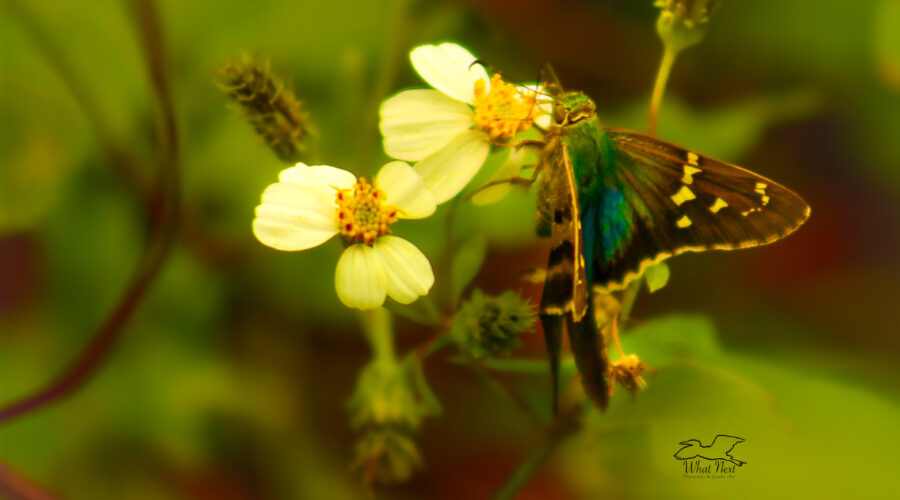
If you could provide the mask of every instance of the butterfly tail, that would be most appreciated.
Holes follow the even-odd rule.
[[[583,388],[590,399],[603,411],[607,408],[609,401],[609,382],[607,378],[607,374],[609,363],[603,341],[595,322],[594,317],[593,306],[589,304],[588,311],[581,321],[575,322],[570,314],[566,316],[567,329],[571,347],[578,370],[581,375]]]
[[[558,408],[558,397],[559,375],[560,356],[563,324],[563,317],[556,314],[541,314],[540,318],[544,333],[545,340],[550,366],[552,390],[552,408],[554,416],[557,412]]]

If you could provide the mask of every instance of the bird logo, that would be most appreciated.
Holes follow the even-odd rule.
[[[740,467],[747,462],[736,459],[731,455],[732,451],[736,445],[745,441],[743,438],[726,435],[717,435],[710,444],[709,446],[704,446],[698,439],[692,439],[680,442],[683,447],[676,452],[674,457],[679,460],[688,460],[696,458],[701,458],[709,460],[721,460],[730,462]]]

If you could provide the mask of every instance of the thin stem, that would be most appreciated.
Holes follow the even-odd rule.
[[[545,432],[546,426],[534,411],[525,399],[507,380],[488,370],[482,360],[470,355],[469,359],[477,374],[492,388],[509,399],[515,406],[538,431]]]
[[[454,235],[454,225],[457,211],[462,199],[460,196],[456,196],[449,202],[445,218],[444,233],[445,237],[444,248],[441,264],[443,271],[442,275],[446,277],[444,281],[444,285],[441,289],[443,301],[450,306],[450,310],[455,314],[459,305],[459,297],[454,297],[451,277],[453,273],[453,262],[456,249],[456,241]]]
[[[410,351],[409,355],[415,355],[421,361],[446,346],[453,344],[453,340],[447,332],[443,330],[439,330],[425,341],[423,342],[417,347]]]
[[[559,441],[555,439],[549,439],[541,447],[536,450],[523,461],[519,465],[513,473],[497,493],[493,497],[494,500],[506,500],[513,499],[516,495],[525,485],[544,462],[555,448]]]
[[[111,167],[116,170],[127,183],[146,200],[151,195],[151,186],[147,178],[145,165],[123,145],[104,116],[95,98],[84,81],[78,78],[77,73],[65,56],[60,44],[55,42],[50,34],[33,15],[18,0],[3,0],[2,4],[15,19],[18,25],[29,39],[48,66],[56,75],[85,115],[88,123],[97,139],[101,152],[105,155]]]
[[[522,461],[513,473],[494,496],[492,500],[508,500],[513,498],[528,482],[550,456],[557,446],[578,429],[579,417],[583,407],[580,403],[567,408],[559,414],[550,430],[545,442],[536,450]]]
[[[678,50],[672,49],[666,46],[658,70],[651,99],[648,124],[648,134],[652,136],[656,135],[658,113],[672,67],[678,54]]]
[[[627,322],[630,317],[637,296],[644,281],[642,277],[631,282],[623,293],[619,315],[621,316],[622,322]]]
[[[401,54],[403,38],[408,31],[407,20],[407,13],[410,0],[396,0],[388,6],[391,13],[389,17],[382,60],[376,75],[374,83],[371,87],[372,91],[369,97],[370,101],[368,108],[370,112],[366,114],[372,117],[370,121],[366,120],[366,124],[358,148],[360,152],[360,157],[364,165],[371,161],[374,147],[377,142],[379,111],[381,101],[389,94],[396,76],[397,70],[402,60]]]
[[[33,481],[14,469],[4,461],[0,460],[0,497],[15,500],[54,500],[58,498],[42,488]]]
[[[0,423],[6,422],[69,395],[79,388],[93,375],[106,359],[128,320],[156,279],[171,250],[177,230],[179,197],[177,158],[177,134],[174,110],[167,88],[163,61],[161,33],[155,9],[150,0],[134,0],[134,12],[145,51],[147,68],[158,107],[156,115],[157,167],[159,173],[155,190],[148,202],[150,233],[147,246],[133,278],[116,305],[92,337],[88,345],[70,365],[52,382],[37,392],[0,409]]]
[[[611,331],[611,335],[619,356],[619,359],[624,359],[625,357],[624,351],[621,344],[618,332],[618,314],[614,314],[610,325]]]
[[[382,307],[362,312],[364,328],[373,351],[375,362],[387,366],[394,366],[397,362],[397,358],[394,343],[392,319],[390,314],[385,308]]]

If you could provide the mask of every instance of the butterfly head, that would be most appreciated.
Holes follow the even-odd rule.
[[[566,92],[561,95],[554,101],[553,112],[553,120],[555,125],[562,126],[568,126],[596,116],[596,108],[592,100],[582,92]]]

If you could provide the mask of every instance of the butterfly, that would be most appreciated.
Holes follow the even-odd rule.
[[[793,191],[765,177],[638,132],[601,126],[593,101],[581,91],[563,91],[556,80],[545,87],[552,99],[552,124],[544,130],[538,167],[538,235],[550,237],[551,245],[540,306],[540,317],[550,360],[554,412],[556,408],[561,339],[565,328],[586,394],[603,410],[608,405],[610,390],[606,349],[595,320],[591,294],[622,290],[641,275],[647,267],[680,253],[713,250],[732,250],[769,244],[793,232],[809,218],[810,206]]]

